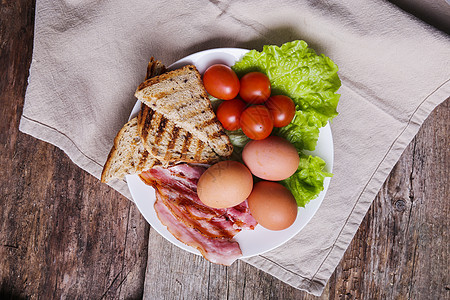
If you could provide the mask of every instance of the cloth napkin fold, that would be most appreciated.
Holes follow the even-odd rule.
[[[261,50],[264,44],[279,44],[296,39],[303,39],[317,52],[329,56],[340,68],[339,75],[342,81],[339,115],[332,122],[335,152],[334,174],[327,195],[316,215],[299,234],[282,246],[265,254],[244,260],[295,287],[317,295],[321,293],[352,239],[372,201],[401,154],[431,111],[450,95],[450,38],[385,1],[301,1],[281,0],[276,2],[263,0],[235,1],[105,1],[41,0],[37,2],[33,59],[20,127],[21,131],[60,147],[79,166],[98,178],[116,134],[126,121],[136,101],[134,91],[145,75],[148,60],[152,55],[167,65],[191,53],[211,48],[236,47]],[[132,200],[125,182],[117,182],[111,186]]]

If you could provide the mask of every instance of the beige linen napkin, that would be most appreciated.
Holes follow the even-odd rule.
[[[320,294],[348,246],[367,210],[394,165],[429,113],[450,95],[450,40],[448,36],[417,20],[386,1],[266,1],[262,0],[236,1],[83,1],[37,0],[34,52],[20,130],[59,147],[79,166],[98,178],[116,133],[126,121],[136,100],[132,94],[145,75],[147,62],[152,55],[167,65],[191,53],[209,48],[234,47],[262,49],[263,44],[280,44],[296,39],[303,39],[319,53],[324,53],[336,62],[342,82],[339,115],[332,123],[335,149],[334,176],[324,202],[312,220],[296,237],[277,249],[245,261],[296,287],[315,294]],[[126,183],[120,182],[112,186],[130,199]]]

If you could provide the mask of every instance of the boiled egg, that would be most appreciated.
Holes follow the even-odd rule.
[[[299,156],[295,147],[287,140],[277,136],[270,136],[262,140],[253,140],[247,143],[242,153],[243,161],[250,170],[252,174],[262,179],[273,181],[279,181],[287,178],[294,174],[298,167],[299,163]]]
[[[210,207],[215,208],[227,208],[235,206],[247,199],[252,190],[253,184],[253,178],[251,173],[245,165],[239,162],[227,160],[217,163],[208,168],[201,176],[199,179],[197,187],[197,193],[201,202]]]
[[[261,226],[267,229],[276,231],[285,229],[291,226],[294,222],[296,220],[298,209],[296,201],[294,197],[289,190],[279,183],[268,181],[261,181],[256,183],[248,199],[249,208],[252,215]]]

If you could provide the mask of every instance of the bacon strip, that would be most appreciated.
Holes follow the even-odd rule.
[[[154,205],[159,219],[178,240],[199,250],[205,258],[214,263],[229,265],[242,255],[239,245],[233,238],[241,229],[253,229],[258,224],[250,214],[246,200],[235,207],[224,209],[214,209],[203,204],[197,196],[197,181],[206,169],[205,167],[180,164],[166,168],[158,166],[141,174],[141,178],[145,183],[153,186],[156,191],[156,201]]]
[[[161,167],[157,168],[153,168],[145,172],[141,173],[140,177],[146,184],[152,185],[156,182],[162,185],[166,185],[170,186],[174,188],[178,188],[186,192],[192,192],[192,191],[196,193],[198,180],[203,173],[207,169],[200,166],[193,166],[185,164],[180,164],[167,168]]]
[[[213,238],[221,237],[231,239],[240,231],[233,226],[233,222],[223,216],[217,217],[206,214],[207,218],[202,218],[197,215],[193,216],[190,209],[196,204],[185,198],[176,191],[170,188],[157,185],[157,190],[160,195],[161,200],[172,213],[176,219],[187,226],[195,229],[205,236]]]
[[[202,218],[225,217],[233,222],[236,229],[249,229],[253,230],[257,224],[256,220],[250,214],[247,201],[245,201],[235,207],[224,209],[217,209],[206,206],[200,201],[196,193],[198,180],[206,169],[205,167],[189,165],[187,164],[180,164],[168,168],[164,168],[161,166],[157,166],[145,172],[140,175],[141,179],[146,183],[155,187],[155,184],[171,187],[180,192],[185,197],[189,199],[196,204],[189,205],[187,209],[190,210],[193,217],[198,216]]]
[[[157,191],[156,201],[154,206],[159,219],[168,229],[172,235],[182,242],[199,250],[203,256],[209,261],[213,263],[225,265],[230,265],[237,259],[242,256],[242,253],[238,243],[225,238],[207,238],[194,229],[185,225],[177,220],[159,198],[162,198]]]
[[[228,216],[230,220],[234,222],[237,227],[241,229],[248,229],[253,230],[258,223],[250,213],[247,200],[245,200],[245,201],[236,206],[229,208],[226,209],[227,216]]]

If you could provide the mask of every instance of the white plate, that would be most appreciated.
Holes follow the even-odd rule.
[[[264,228],[259,225],[253,230],[244,230],[235,236],[235,240],[239,242],[243,254],[243,258],[258,255],[275,248],[286,242],[301,231],[302,228],[309,222],[320,206],[324,198],[330,182],[330,178],[326,178],[324,182],[324,189],[317,198],[308,203],[305,208],[299,208],[298,216],[293,225],[286,229],[281,231],[271,231]],[[181,248],[192,253],[201,255],[197,250],[178,241],[159,220],[153,207],[155,199],[155,193],[153,188],[143,183],[137,175],[127,176],[128,187],[137,206],[144,217],[153,228],[164,237],[171,242]],[[235,48],[217,48],[196,53],[188,56],[172,64],[168,69],[175,69],[188,64],[192,64],[196,66],[200,73],[204,72],[208,66],[217,63],[222,63],[231,66],[245,54],[250,50]],[[332,173],[333,159],[333,143],[331,130],[329,124],[321,129],[316,150],[308,153],[319,156],[326,162],[326,170]],[[140,107],[140,103],[138,100],[130,116],[130,119],[138,114]]]

